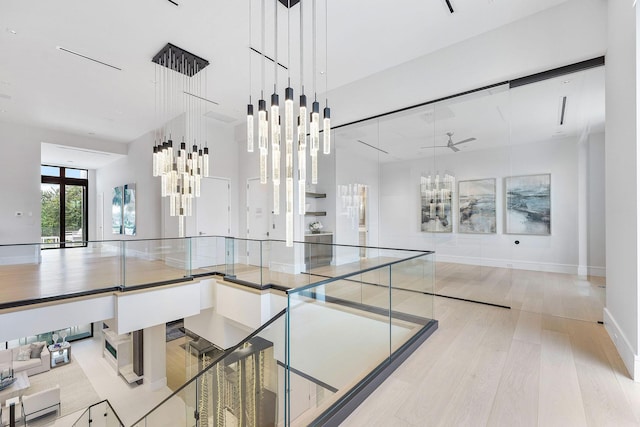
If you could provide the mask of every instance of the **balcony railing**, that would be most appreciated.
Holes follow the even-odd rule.
[[[421,343],[438,327],[433,317],[433,289],[434,271],[432,253],[414,253],[404,258],[398,258],[287,290],[287,307],[239,343],[214,360],[202,359],[204,369],[133,425],[137,427],[242,425],[247,426],[282,425],[286,426],[337,425]]]
[[[274,288],[284,290],[301,287],[329,278],[357,271],[386,262],[429,252],[397,249],[303,242],[294,242],[293,247],[286,247],[285,242],[277,240],[256,240],[218,236],[200,236],[184,238],[113,240],[77,242],[77,247],[59,251],[42,251],[43,243],[7,245],[0,245],[0,276],[4,285],[0,288],[0,309],[111,291],[123,291],[184,281],[208,275],[219,275],[243,285],[261,289]]]

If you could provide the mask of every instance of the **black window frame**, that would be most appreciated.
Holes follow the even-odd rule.
[[[55,249],[65,249],[77,247],[87,247],[89,223],[88,206],[89,201],[88,186],[88,170],[75,167],[68,167],[45,164],[41,164],[41,167],[50,167],[59,169],[59,176],[53,176],[41,175],[41,184],[54,184],[59,185],[60,189],[60,211],[59,209],[60,241],[58,247],[52,247],[48,244],[47,247],[41,247],[42,250]],[[65,208],[66,204],[66,185],[75,186],[80,186],[84,187],[83,213],[84,219],[84,226],[82,230],[82,240],[81,245],[75,242],[71,245],[67,246],[65,241],[66,233],[66,220],[65,216],[66,212]],[[66,176],[66,169],[80,170],[87,172],[87,178],[70,178]]]

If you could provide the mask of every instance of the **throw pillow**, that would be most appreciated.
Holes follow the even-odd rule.
[[[30,358],[35,359],[39,359],[43,350],[44,346],[44,344],[40,343],[33,343],[31,344],[30,345]]]
[[[30,360],[31,350],[29,346],[25,347],[21,347],[19,350],[16,360],[19,361],[26,361]]]

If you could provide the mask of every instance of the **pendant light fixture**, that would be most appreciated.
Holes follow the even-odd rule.
[[[200,73],[210,62],[169,43],[151,59],[155,64],[155,86],[156,120],[162,120],[163,126],[155,131],[153,154],[153,176],[161,176],[161,196],[169,198],[169,216],[178,216],[178,237],[185,237],[185,216],[191,216],[193,211],[193,198],[200,197],[201,187],[201,178],[209,176],[209,150],[206,142],[203,117],[206,86],[206,74]],[[173,119],[184,112],[186,113],[182,139],[179,149],[174,149],[172,137],[175,132],[176,123]],[[187,142],[192,144],[191,151],[187,153]]]
[[[280,215],[280,194],[282,151],[284,151],[285,183],[286,246],[293,246],[293,226],[295,183],[294,130],[297,130],[297,156],[298,214],[304,215],[306,210],[305,195],[307,180],[307,147],[311,158],[311,184],[318,184],[318,154],[320,150],[320,132],[323,132],[323,154],[330,154],[331,150],[330,131],[330,110],[327,99],[321,124],[320,105],[317,99],[317,15],[316,0],[274,0],[274,91],[271,96],[270,111],[267,112],[264,96],[265,80],[265,0],[261,0],[261,69],[262,84],[260,99],[258,103],[258,143],[260,151],[260,183],[267,183],[267,165],[269,138],[271,143],[271,180],[273,187],[273,214]],[[300,33],[300,91],[297,120],[294,115],[295,92],[291,84],[290,16],[293,7],[299,3]],[[287,8],[287,86],[284,91],[284,118],[280,117],[280,97],[278,93],[278,72],[280,66],[278,52],[278,3]],[[310,113],[307,109],[307,99],[304,88],[305,51],[311,50],[312,54],[313,87],[314,97]],[[304,46],[304,22],[303,3],[312,2],[312,46]],[[251,92],[247,109],[247,151],[252,153],[255,127]],[[251,4],[249,8],[250,19],[249,30],[250,54],[254,50],[251,46],[251,9]],[[327,49],[325,49],[325,68],[328,57]],[[325,78],[325,93],[328,89],[328,84]],[[327,6],[325,1],[325,19],[327,15]],[[325,20],[325,27],[328,31],[328,26]],[[248,66],[252,67],[251,58]]]

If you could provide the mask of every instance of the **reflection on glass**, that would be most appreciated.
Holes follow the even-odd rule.
[[[122,223],[122,217],[123,195],[123,187],[114,187],[112,193],[112,234],[123,234]]]
[[[123,211],[123,219],[124,235],[136,235],[136,184],[125,184],[123,191],[124,200]]]

